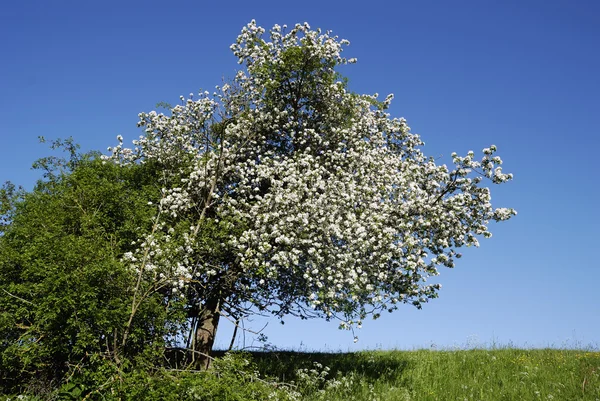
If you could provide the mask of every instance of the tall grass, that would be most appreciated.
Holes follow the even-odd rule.
[[[211,401],[362,401],[444,401],[544,400],[567,401],[581,400],[600,401],[600,352],[580,350],[552,349],[529,350],[506,348],[445,351],[422,350],[412,351],[368,351],[352,353],[318,353],[296,352],[233,353],[219,356],[208,371],[193,371],[169,368],[123,372],[114,377],[110,387],[83,380],[74,380],[45,395],[30,393],[18,395],[0,395],[0,400],[98,400],[171,401],[188,400]]]
[[[585,400],[600,401],[600,352],[547,349],[534,350],[508,349],[443,351],[420,350],[416,351],[371,351],[338,354],[286,352],[254,353],[254,360],[263,375],[294,384],[304,400],[360,400],[379,401],[412,400],[418,401],[451,400],[554,400],[558,401]]]

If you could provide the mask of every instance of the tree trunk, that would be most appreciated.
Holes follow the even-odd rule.
[[[200,369],[208,369],[211,362],[211,354],[216,334],[220,316],[220,302],[218,298],[207,300],[202,309],[198,318],[198,322],[196,328],[194,349],[197,362]]]

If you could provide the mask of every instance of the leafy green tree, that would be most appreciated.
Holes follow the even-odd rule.
[[[45,171],[45,178],[39,181],[32,191],[26,192],[6,183],[0,194],[2,221],[0,240],[0,381],[5,391],[19,390],[24,386],[40,386],[60,383],[67,373],[76,374],[105,360],[122,369],[138,355],[154,351],[161,352],[178,327],[172,323],[179,320],[176,304],[171,301],[168,292],[152,291],[145,296],[144,302],[135,304],[133,300],[135,277],[122,260],[123,254],[133,248],[139,232],[151,229],[153,210],[146,203],[159,197],[160,190],[156,185],[158,173],[150,164],[121,167],[101,161],[97,154],[80,155],[72,141],[54,142],[52,146],[66,149],[71,155],[66,159],[52,157],[40,159],[35,165]],[[122,337],[127,326],[130,334],[125,344]]]

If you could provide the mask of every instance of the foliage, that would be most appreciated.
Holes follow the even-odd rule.
[[[453,154],[454,167],[439,165],[422,153],[420,136],[412,134],[404,119],[391,118],[386,111],[394,98],[352,94],[335,68],[357,61],[341,57],[341,50],[349,42],[300,24],[286,32],[287,27],[273,26],[269,41],[263,38],[265,30],[251,21],[230,48],[245,68],[212,95],[207,92],[185,99],[167,115],[155,112],[141,113],[138,125],[145,130],[132,149],[124,147],[122,137],[107,159],[124,166],[153,162],[161,167],[162,198],[154,209],[159,229],[143,233],[138,246],[127,258],[146,281],[158,276],[162,285],[168,283],[189,307],[192,327],[196,329],[196,350],[210,351],[221,311],[237,318],[256,311],[267,311],[281,318],[289,313],[302,317],[339,318],[343,329],[361,325],[366,316],[378,317],[381,311],[392,311],[405,302],[419,307],[437,294],[440,285],[426,283],[427,279],[438,274],[437,265],[454,266],[460,246],[478,245],[478,236],[489,237],[488,222],[506,220],[517,213],[512,209],[492,208],[490,190],[481,183],[486,178],[497,184],[510,180],[513,175],[503,173],[495,145],[483,150],[482,160],[476,160],[473,151],[463,157]]]
[[[133,276],[121,260],[123,253],[131,248],[139,230],[145,230],[150,224],[152,215],[146,203],[159,195],[153,170],[148,166],[131,166],[126,168],[104,163],[93,154],[85,155],[72,152],[69,161],[52,160],[60,169],[52,167],[47,161],[42,163],[47,169],[46,179],[40,180],[31,192],[16,191],[10,186],[5,186],[3,205],[7,222],[0,240],[0,377],[4,389],[33,386],[44,392],[44,386],[55,386],[70,371],[82,369],[92,364],[91,355],[103,355],[108,358],[125,358],[145,352],[150,344],[158,350],[162,349],[169,328],[164,324],[177,320],[173,312],[164,307],[165,298],[157,293],[140,306],[132,324],[131,335],[126,347],[116,347],[130,314]]]
[[[143,400],[172,401],[187,400],[216,401],[226,400],[235,401],[291,400],[293,396],[285,385],[261,379],[249,354],[227,354],[215,361],[211,370],[203,371],[170,370],[165,368],[143,370],[139,369],[120,374],[115,371],[106,370],[107,375],[88,370],[82,375],[75,375],[68,384],[62,386],[55,394],[60,399],[80,399],[84,397],[91,400]]]

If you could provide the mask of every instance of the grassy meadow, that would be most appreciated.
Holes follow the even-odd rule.
[[[18,395],[0,395],[0,400],[12,401],[71,400],[99,400],[172,401],[189,400],[212,401],[362,401],[486,401],[501,400],[512,401],[545,400],[568,401],[581,400],[600,401],[600,352],[588,350],[542,349],[532,350],[505,348],[443,351],[431,350],[399,351],[366,351],[351,353],[316,353],[289,351],[219,353],[208,372],[170,367],[149,371],[135,369],[128,372],[111,372],[99,382],[83,377],[69,382],[52,391],[43,393],[36,391],[36,383],[31,383]],[[86,373],[94,375],[104,373],[99,371]]]
[[[279,381],[293,383],[304,400],[350,400],[389,401],[480,400],[484,401],[499,400],[600,400],[600,352],[577,350],[538,349],[529,350],[507,348],[488,350],[481,349],[448,351],[417,350],[413,351],[370,351],[338,354],[287,352],[255,353],[253,359],[262,375]]]

